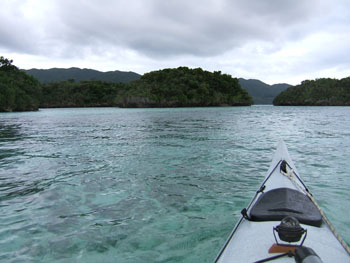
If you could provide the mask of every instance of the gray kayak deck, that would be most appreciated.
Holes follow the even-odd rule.
[[[224,263],[233,262],[253,262],[267,258],[276,255],[268,252],[271,246],[276,243],[273,232],[273,228],[279,225],[280,221],[273,221],[276,219],[269,221],[256,221],[242,217],[237,224],[222,250],[219,254],[216,262]],[[307,198],[305,186],[298,175],[296,168],[290,157],[287,148],[282,140],[278,146],[274,157],[267,174],[260,188],[264,187],[264,193],[258,193],[251,203],[247,211],[248,218],[252,215],[251,213],[254,207],[265,193],[283,188],[291,189],[292,192],[298,191],[300,195],[305,195],[302,199]],[[307,230],[307,235],[303,246],[312,248],[318,255],[324,263],[331,262],[339,262],[350,263],[350,256],[332,232],[321,216],[321,222],[315,223],[306,222],[307,224],[300,223],[301,227]],[[288,163],[289,177],[283,172],[281,172],[280,166],[282,159]],[[276,263],[285,262],[295,262],[294,258],[290,258],[286,256],[272,261]],[[309,207],[305,207],[304,211],[306,215]],[[277,203],[282,200],[275,200]],[[293,211],[293,206],[289,208]],[[292,199],[290,203],[295,202]],[[290,198],[294,197],[291,194]]]

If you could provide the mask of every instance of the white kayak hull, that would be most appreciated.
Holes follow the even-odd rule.
[[[273,232],[273,227],[275,227],[281,222],[277,221],[252,221],[250,217],[252,209],[262,193],[258,193],[249,206],[245,217],[242,217],[239,221],[214,262],[226,263],[231,262],[254,262],[278,255],[269,253],[270,248],[276,241]],[[299,177],[295,166],[290,157],[286,147],[282,140],[278,146],[273,160],[266,176],[261,186],[265,186],[263,192],[266,193],[271,190],[282,188],[294,189],[306,195],[306,187]],[[312,248],[317,254],[323,262],[350,262],[350,256],[346,250],[332,232],[323,217],[321,226],[314,226],[307,224],[300,223],[301,228],[307,229],[307,234],[303,246]],[[288,163],[289,177],[284,174],[280,169],[280,164],[283,159]],[[286,256],[270,261],[273,262],[295,262],[293,258]]]

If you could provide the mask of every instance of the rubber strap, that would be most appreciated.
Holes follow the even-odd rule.
[[[274,256],[260,260],[253,262],[256,263],[261,263],[270,261],[286,256],[292,257],[293,255],[289,252],[287,253],[286,253]]]

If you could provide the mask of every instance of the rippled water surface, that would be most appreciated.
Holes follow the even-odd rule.
[[[288,107],[255,106],[249,107],[157,109],[89,108],[85,109],[43,109],[38,112],[0,114],[0,262],[212,262],[238,219],[242,208],[247,205],[263,178],[279,140],[284,139],[299,172],[319,203],[344,239],[350,243],[350,174],[349,170],[350,150],[350,107]]]

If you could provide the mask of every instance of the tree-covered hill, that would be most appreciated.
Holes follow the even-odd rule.
[[[282,83],[283,84],[279,84],[269,85],[259,80],[254,79],[250,79],[246,80],[247,79],[240,78],[239,81],[242,88],[248,91],[249,95],[253,96],[254,104],[272,104],[274,98],[283,91],[290,87],[291,87],[291,85]]]
[[[185,67],[180,67],[175,69],[165,69],[151,72],[143,75],[140,80],[134,81],[128,84],[121,94],[119,94],[119,104],[123,107],[176,107],[199,106],[227,106],[250,105],[253,103],[252,99],[245,90],[241,88],[237,78],[233,78],[229,75],[223,74],[219,71],[211,72],[203,70],[200,68],[192,69]]]
[[[23,70],[27,73],[38,79],[42,83],[60,82],[73,79],[77,82],[84,81],[91,81],[98,80],[106,82],[122,83],[126,83],[140,78],[140,75],[134,72],[112,71],[105,72],[101,72],[96,70],[89,69],[71,68],[66,69],[62,68],[53,68],[49,69],[37,69]]]
[[[4,112],[21,111],[33,110],[37,110],[39,105],[39,99],[41,92],[41,87],[39,81],[33,77],[19,70],[16,66],[12,65],[12,60],[7,59],[1,56],[0,59],[0,111]]]
[[[305,106],[350,106],[350,77],[338,80],[336,79],[325,78],[314,80],[305,80],[299,85],[291,87],[284,91],[275,98],[273,102],[274,105],[279,105],[284,106],[288,105]]]

